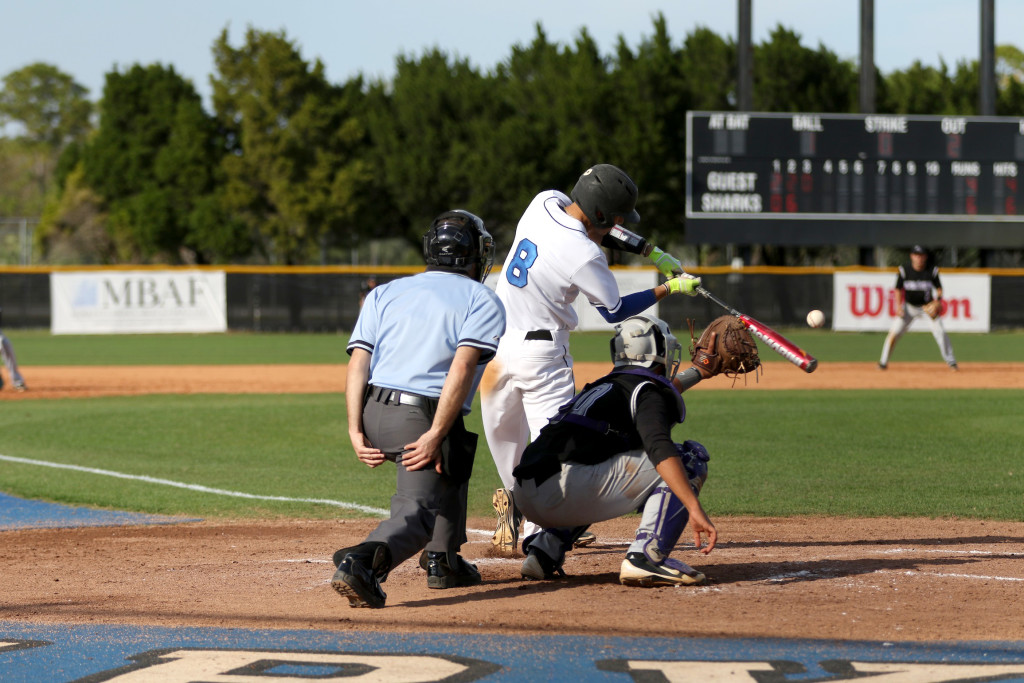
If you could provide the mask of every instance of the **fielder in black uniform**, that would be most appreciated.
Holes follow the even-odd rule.
[[[482,283],[493,263],[493,240],[478,217],[462,210],[440,214],[423,237],[423,250],[427,272],[394,280],[369,291],[350,338],[346,393],[349,436],[358,459],[372,468],[389,461],[396,463],[396,492],[391,499],[391,514],[359,545],[335,551],[332,587],[355,607],[384,608],[386,595],[380,587],[391,568],[425,549],[420,563],[427,571],[427,587],[441,589],[478,584],[482,579],[475,567],[458,554],[466,538],[467,492],[478,436],[465,430],[463,416],[468,413],[486,363],[493,357],[505,326],[504,308],[494,293]]]
[[[893,347],[908,329],[915,318],[923,316],[929,322],[933,336],[947,365],[955,371],[958,367],[950,339],[944,328],[940,315],[930,317],[925,310],[925,305],[934,300],[941,303],[943,293],[938,266],[929,266],[927,252],[921,245],[912,247],[909,263],[900,266],[895,288],[899,312],[886,337],[878,367],[883,370],[887,368]]]
[[[4,333],[0,329],[0,360],[7,370],[9,374],[12,386],[16,391],[23,392],[27,390],[24,378],[21,374],[13,346]],[[0,375],[0,389],[4,386],[2,375]],[[0,308],[0,315],[2,315],[2,308]]]
[[[669,556],[689,520],[696,545],[706,555],[716,546],[717,532],[697,498],[707,475],[708,452],[698,442],[673,443],[671,430],[686,417],[681,392],[709,375],[695,366],[676,375],[682,348],[665,323],[654,316],[640,315],[629,318],[618,325],[611,346],[615,371],[587,386],[566,404],[525,450],[520,463],[514,470],[513,503],[544,530],[523,540],[527,557],[520,572],[525,579],[547,579],[562,574],[562,563],[575,538],[591,524],[642,509],[641,523],[620,569],[620,582],[629,585],[674,585],[703,583],[704,574]],[[707,534],[708,544],[702,548],[701,533]]]

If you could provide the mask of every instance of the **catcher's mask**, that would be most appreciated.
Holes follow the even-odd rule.
[[[615,367],[634,366],[650,368],[657,364],[663,365],[665,376],[670,379],[674,377],[680,364],[682,347],[665,322],[653,316],[639,315],[628,318],[615,327],[616,334],[610,342],[611,358]]]
[[[627,223],[639,223],[640,215],[635,209],[638,193],[637,187],[628,175],[618,167],[608,164],[597,164],[584,172],[578,180],[571,193],[571,198],[580,208],[594,227],[604,229],[614,227],[617,216]]]
[[[494,258],[494,240],[479,217],[467,211],[461,210],[453,210],[440,214],[433,222],[423,237],[423,256],[428,267],[459,272],[467,274],[473,265],[478,265],[476,279],[481,282],[485,280],[492,267]]]
[[[707,463],[710,457],[705,447],[697,441],[688,440],[681,443],[675,443],[675,448],[682,461],[691,485],[696,489],[695,493],[699,493],[707,479],[708,473]]]

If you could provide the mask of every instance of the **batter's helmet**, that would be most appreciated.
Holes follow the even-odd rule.
[[[423,255],[427,265],[442,269],[467,273],[474,264],[478,266],[476,277],[478,281],[483,282],[493,265],[494,253],[494,240],[479,217],[464,210],[454,210],[440,214],[433,222],[423,237]]]
[[[681,459],[688,476],[689,481],[695,493],[699,494],[708,476],[708,468],[707,463],[710,457],[705,447],[697,441],[687,440],[682,443],[675,443],[675,449]]]
[[[635,366],[651,368],[656,364],[662,365],[667,379],[674,377],[680,363],[682,347],[665,322],[653,316],[639,315],[628,318],[614,328],[616,332],[610,343],[611,358],[615,367]]]
[[[616,217],[621,216],[626,223],[638,223],[641,217],[635,209],[638,193],[636,185],[625,172],[611,164],[599,164],[590,168],[582,174],[571,193],[571,198],[580,208],[594,227],[601,228],[609,228],[616,224]]]

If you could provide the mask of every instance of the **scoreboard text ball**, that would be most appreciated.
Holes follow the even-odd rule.
[[[920,242],[937,246],[1024,247],[1024,117],[986,117],[710,112],[687,112],[687,157],[686,234],[688,242],[714,243],[907,245]]]

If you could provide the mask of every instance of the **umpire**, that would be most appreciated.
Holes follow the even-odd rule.
[[[378,286],[368,294],[348,344],[349,361],[346,390],[349,437],[358,458],[370,468],[389,460],[396,464],[396,491],[391,500],[390,515],[359,545],[335,551],[332,587],[355,607],[383,608],[387,597],[380,586],[392,568],[426,548],[427,587],[441,589],[479,584],[481,574],[458,554],[466,538],[467,493],[478,436],[465,430],[463,416],[468,414],[485,365],[493,357],[505,328],[505,310],[495,294],[483,284],[493,262],[493,239],[478,216],[457,209],[437,216],[422,239],[426,272]]]

